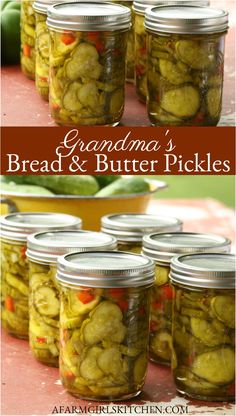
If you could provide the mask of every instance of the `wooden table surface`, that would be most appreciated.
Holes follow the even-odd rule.
[[[2,67],[2,126],[56,126],[49,113],[48,103],[42,100],[35,90],[34,82],[28,79],[22,74],[19,66]],[[227,9],[230,14],[230,29],[226,37],[225,66],[225,73],[222,115],[219,125],[224,126],[231,126],[235,125],[235,35],[236,17],[235,0],[211,0],[211,5],[215,7],[219,7]],[[149,126],[150,123],[148,119],[145,105],[138,101],[133,85],[127,83],[126,88],[126,94],[125,109],[123,117],[121,121],[121,125],[132,126]]]
[[[71,411],[73,405],[85,411],[85,406],[100,404],[77,399],[66,392],[59,379],[58,369],[48,367],[37,362],[31,355],[27,341],[14,339],[2,330],[2,408],[1,415],[34,415],[38,416],[51,415],[55,407],[68,406]],[[137,398],[120,404],[124,406],[129,406],[125,414],[141,414],[143,405],[143,414],[150,416],[158,413],[155,406],[162,410],[165,415],[181,414],[211,416],[230,415],[235,415],[235,407],[233,403],[202,402],[181,397],[176,394],[171,375],[170,368],[150,363],[146,382],[142,394]],[[203,200],[153,200],[149,207],[148,212],[163,215],[175,215],[185,221],[184,231],[209,232],[221,234],[231,238],[234,244],[235,233],[234,212],[215,200],[205,199]],[[110,406],[110,412],[112,403],[102,403]],[[173,411],[167,406],[173,406]],[[235,244],[232,249],[235,253]],[[88,410],[87,414],[92,414]]]

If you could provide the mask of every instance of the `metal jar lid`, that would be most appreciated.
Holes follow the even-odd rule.
[[[235,271],[236,273],[235,265],[236,257],[232,254],[202,253],[200,254],[183,255],[172,258],[170,276],[171,281],[182,284],[186,286],[205,288],[218,288],[233,289],[235,286]]]
[[[222,253],[229,252],[231,247],[231,241],[227,238],[213,234],[194,233],[186,232],[181,232],[179,233],[171,233],[151,234],[143,237],[143,255],[144,255],[160,264],[169,264],[174,256],[178,254],[185,253],[210,252],[215,252]]]
[[[143,235],[157,232],[162,232],[181,231],[182,227],[182,221],[176,218],[172,217],[162,216],[147,214],[125,213],[121,214],[110,214],[102,217],[101,222],[101,230],[108,234],[114,235],[119,241],[128,242],[142,242]]]
[[[117,242],[115,237],[99,232],[85,231],[79,230],[75,231],[63,230],[65,231],[42,232],[30,235],[27,239],[27,257],[31,260],[38,262],[52,263],[56,263],[59,256],[73,252],[84,252],[94,250],[98,251],[105,250],[115,250],[117,247]]]
[[[197,6],[206,7],[210,5],[210,1],[208,0],[135,0],[133,4],[133,8],[137,13],[142,14],[144,15],[147,8],[154,6],[158,7],[169,6],[183,6],[188,6],[192,5],[193,6]]]
[[[166,33],[189,34],[206,34],[222,32],[226,31],[228,28],[228,12],[223,10],[206,7],[184,6],[168,6],[166,7],[154,7],[146,11],[145,24],[146,29],[149,29],[158,32]]]
[[[154,263],[149,259],[145,258],[140,255],[132,254],[124,252],[117,252],[107,251],[95,252],[93,251],[85,253],[75,253],[62,256],[58,258],[57,275],[57,279],[61,284],[66,285],[93,287],[105,288],[124,287],[132,287],[151,286],[154,282]]]
[[[27,242],[27,236],[30,234],[41,231],[67,229],[80,229],[82,224],[82,220],[78,217],[66,214],[60,213],[36,212],[37,213],[26,212],[20,213],[8,214],[1,217],[0,221],[1,227],[1,231],[0,235],[2,239],[23,242]]]
[[[33,4],[33,8],[36,12],[47,15],[47,10],[49,6],[58,3],[63,3],[63,0],[35,0]]]
[[[53,5],[48,8],[48,13],[47,24],[50,28],[57,29],[81,31],[96,31],[125,29],[129,29],[131,25],[131,10],[127,7],[121,5],[102,2],[71,2]]]

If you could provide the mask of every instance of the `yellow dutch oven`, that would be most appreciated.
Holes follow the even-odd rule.
[[[103,197],[67,195],[36,195],[13,193],[1,191],[1,214],[6,214],[10,212],[57,212],[70,214],[78,216],[83,219],[83,228],[91,230],[100,230],[100,218],[103,216],[114,212],[119,213],[124,212],[143,213],[145,212],[153,194],[158,191],[165,189],[168,185],[164,182],[151,179],[144,179],[148,182],[150,190],[144,193],[107,197]]]

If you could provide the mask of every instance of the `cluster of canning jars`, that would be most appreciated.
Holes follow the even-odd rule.
[[[33,2],[24,0],[22,6],[21,32],[22,44],[22,70],[28,76],[36,79],[36,87],[40,95],[50,103],[50,111],[54,120],[60,125],[117,125],[120,121],[124,110],[125,92],[125,77],[131,81],[134,75],[137,94],[140,100],[147,103],[147,109],[150,121],[154,125],[200,126],[217,125],[221,115],[224,65],[224,40],[228,27],[228,14],[222,10],[210,8],[208,0],[194,0],[194,8],[192,0],[147,0],[123,1],[113,0],[112,4],[104,2],[93,3],[93,14],[88,2],[56,2],[52,0],[37,0]]]
[[[38,361],[51,366],[59,366],[61,379],[67,390],[74,395],[90,400],[121,400],[136,396],[142,389],[147,371],[148,351],[150,359],[158,364],[171,364],[177,391],[193,397],[206,400],[229,400],[233,399],[234,373],[234,337],[235,332],[234,309],[234,256],[227,254],[230,249],[230,240],[216,235],[182,232],[182,222],[175,218],[143,214],[110,214],[101,219],[101,232],[82,231],[80,218],[63,214],[35,213],[22,213],[3,216],[1,220],[2,256],[2,318],[5,329],[13,336],[29,339],[31,352]]]

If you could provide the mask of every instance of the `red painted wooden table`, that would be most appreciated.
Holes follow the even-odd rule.
[[[61,406],[63,406],[62,414],[76,414],[72,406],[76,406],[77,413],[92,414],[118,414],[118,407],[111,408],[115,404],[91,402],[77,399],[67,393],[61,384],[59,378],[58,369],[48,367],[37,362],[31,355],[27,341],[15,339],[9,336],[3,330],[2,337],[2,408],[1,415],[34,415],[41,416],[45,415],[58,414]],[[136,399],[120,403],[120,413],[126,414],[165,415],[172,415],[181,414],[210,416],[231,415],[235,414],[234,404],[230,403],[202,402],[181,397],[176,394],[171,375],[170,368],[150,363],[146,382],[142,394]],[[150,205],[148,212],[166,215],[175,215],[185,221],[185,231],[212,232],[224,235],[232,239],[235,244],[235,233],[234,214],[232,210],[212,199],[204,200],[169,200],[153,201]],[[88,408],[90,406],[99,406],[94,412],[92,407]],[[107,406],[101,411],[101,405]]]
[[[10,67],[3,67],[2,72],[2,126],[56,126],[49,113],[48,103],[41,99],[36,92],[34,82],[26,78],[21,72],[19,66],[14,66]],[[224,126],[235,125],[235,35],[236,17],[235,0],[211,0],[211,5],[215,7],[220,7],[228,10],[230,18],[230,29],[226,38],[225,67],[225,74],[222,116],[219,125]],[[150,123],[148,119],[145,105],[138,101],[133,84],[127,84],[126,89],[126,98],[124,115],[121,121],[121,125],[132,126],[149,126]]]

